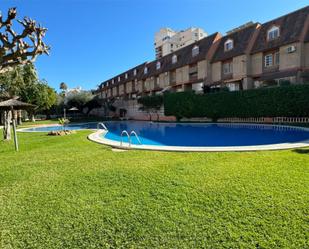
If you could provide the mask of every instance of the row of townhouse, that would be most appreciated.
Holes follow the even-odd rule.
[[[139,96],[153,94],[165,91],[184,91],[189,90],[202,91],[204,85],[210,88],[227,87],[232,91],[256,88],[269,84],[279,84],[281,80],[289,81],[293,84],[309,82],[309,6],[263,24],[257,23],[249,23],[228,33],[224,37],[219,33],[215,33],[177,51],[154,61],[139,65],[102,83],[97,91],[101,98],[134,99]]]

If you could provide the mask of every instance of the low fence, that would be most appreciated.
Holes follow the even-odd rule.
[[[286,131],[290,131],[299,130],[299,127],[297,126],[276,125],[266,125],[250,123],[245,123],[239,124],[241,123],[236,124],[230,123],[221,123],[217,125],[220,127],[235,129],[242,128],[251,129],[255,129],[257,128],[261,130],[267,130]]]
[[[299,124],[309,123],[309,117],[262,117],[258,118],[222,118],[217,120],[218,122],[222,122],[241,123],[301,123]]]

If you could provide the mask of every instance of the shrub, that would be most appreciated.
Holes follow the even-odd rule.
[[[288,80],[280,80],[279,83],[280,86],[287,86],[291,85],[291,82]]]
[[[81,110],[85,107],[86,103],[87,103],[92,100],[94,96],[92,94],[90,91],[80,91],[82,92],[72,93],[66,97],[64,102],[67,107],[68,108],[75,107]]]
[[[69,125],[70,120],[69,122],[69,119],[63,118],[59,118],[58,121],[58,122],[62,127],[64,132],[65,131],[65,127],[68,123]]]
[[[265,88],[234,92],[226,92],[210,93],[203,95],[197,95],[192,92],[168,93],[164,95],[164,101],[165,115],[174,115],[178,119],[184,117],[188,118],[195,117],[206,117],[214,119],[229,117],[247,118],[248,117],[274,117],[279,116],[300,117],[309,116],[309,85],[293,85],[289,86],[270,88]]]
[[[152,95],[154,96],[150,96],[140,97],[142,98],[138,99],[138,103],[142,105],[142,109],[145,110],[159,110],[161,107],[163,103],[163,97],[160,95]]]
[[[102,105],[100,101],[97,97],[95,97],[89,101],[83,105],[85,106],[83,107],[87,107],[88,108],[87,113],[88,115],[93,109],[102,107]]]

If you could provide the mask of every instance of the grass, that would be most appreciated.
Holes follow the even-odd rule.
[[[21,123],[23,124],[19,127],[25,127],[33,125],[37,125],[52,124],[59,124],[59,119],[57,118],[55,119],[41,120],[37,120],[34,122],[32,122],[31,120]],[[94,117],[80,117],[76,118],[72,117],[69,117],[70,123],[75,123],[92,122],[101,122],[105,120],[101,118],[101,119]]]
[[[85,138],[91,131],[81,131],[72,135],[61,137],[50,137],[43,133],[19,133],[20,153],[13,152],[13,143],[0,142],[0,248],[309,248],[309,149],[282,151],[235,153],[179,153],[142,151],[112,152],[110,148],[90,142]]]
[[[38,120],[34,122],[30,121],[23,122],[21,126],[18,128],[23,127],[24,127],[36,125],[54,124],[58,124],[59,122],[59,120],[57,119],[52,119],[50,120]]]

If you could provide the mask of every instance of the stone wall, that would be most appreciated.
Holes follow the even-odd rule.
[[[119,117],[119,109],[123,109],[127,110],[126,117],[126,118],[136,120],[149,120],[168,121],[175,121],[176,119],[175,117],[171,116],[165,116],[164,113],[164,109],[162,106],[161,109],[156,112],[152,112],[150,113],[140,110],[140,104],[137,103],[137,100],[116,100],[113,104],[117,109],[116,113],[106,113],[104,112],[104,108],[98,108],[94,109],[89,113],[92,115],[100,117]]]

